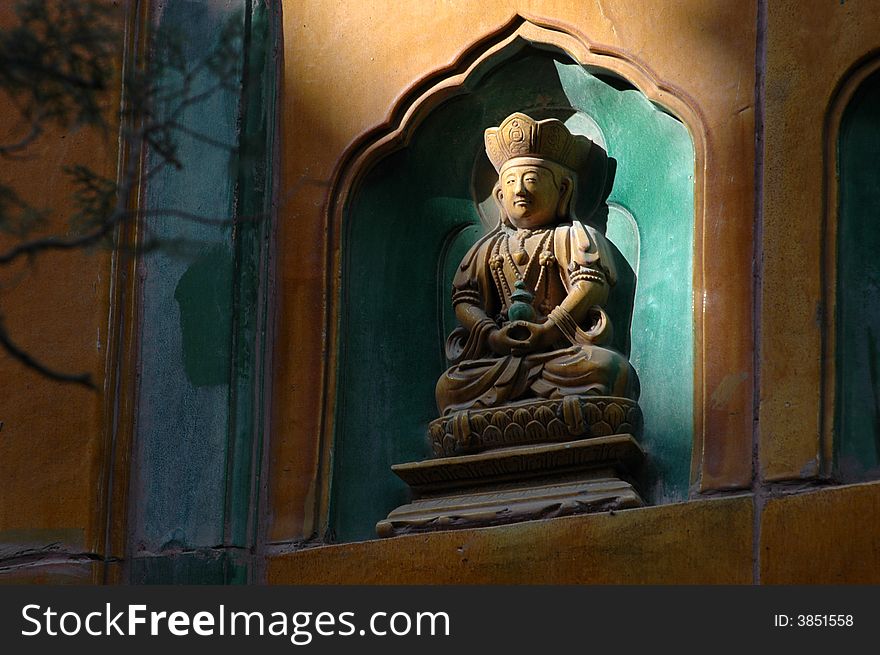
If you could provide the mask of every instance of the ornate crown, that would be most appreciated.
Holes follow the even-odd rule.
[[[487,154],[496,171],[500,172],[503,165],[509,160],[516,157],[533,157],[549,160],[573,170],[578,170],[579,154],[575,139],[562,122],[556,119],[549,119],[537,121],[522,113],[514,113],[509,116],[496,128],[488,128],[485,132],[485,142]]]

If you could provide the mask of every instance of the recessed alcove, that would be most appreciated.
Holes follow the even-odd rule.
[[[838,199],[836,262],[836,387],[834,451],[836,477],[841,481],[852,482],[880,478],[880,338],[880,260],[876,257],[880,247],[880,231],[877,227],[877,215],[880,198],[880,75],[879,70],[866,77],[853,94],[841,117],[837,155]]]
[[[433,387],[444,368],[443,343],[453,324],[450,300],[451,273],[471,244],[493,223],[492,206],[486,195],[493,171],[483,151],[483,131],[517,110],[538,118],[556,117],[600,145],[578,190],[576,216],[602,229],[617,247],[622,275],[610,311],[615,321],[617,348],[628,352],[641,380],[645,429],[642,443],[649,457],[642,488],[648,502],[658,504],[687,498],[694,426],[694,312],[693,303],[694,201],[694,145],[685,125],[655,106],[635,87],[602,71],[589,71],[563,53],[527,45],[505,59],[503,51],[465,82],[465,91],[442,102],[422,118],[402,147],[373,162],[345,201],[342,217],[338,342],[329,529],[336,541],[371,539],[376,521],[406,500],[406,487],[390,472],[390,465],[428,456],[425,434],[428,422],[437,416]],[[633,294],[635,301],[632,317],[626,308]]]

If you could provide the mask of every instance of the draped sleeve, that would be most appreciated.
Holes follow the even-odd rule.
[[[456,270],[452,284],[452,302],[453,308],[462,303],[477,306],[486,313],[487,318],[477,324],[471,329],[459,325],[449,336],[446,342],[446,357],[453,363],[481,357],[488,351],[488,335],[497,324],[490,318],[499,311],[497,300],[493,291],[489,263],[493,245],[500,236],[500,231],[494,230],[476,242],[467,253]]]
[[[614,286],[618,279],[610,246],[606,238],[596,229],[577,221],[557,227],[554,235],[556,256],[559,263],[560,271],[565,288],[569,289],[579,281],[585,280]]]

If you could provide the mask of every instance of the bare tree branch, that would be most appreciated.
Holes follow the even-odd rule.
[[[217,148],[229,151],[234,151],[238,149],[238,146],[226,143],[186,127],[179,123],[173,121],[168,124],[176,130],[206,144],[211,145]]]
[[[148,210],[141,210],[135,213],[146,217],[157,216],[166,216],[179,218],[191,223],[217,227],[230,226],[236,224],[255,223],[264,220],[265,216],[261,214],[257,214],[249,216],[238,216],[234,218],[214,218],[195,214],[177,209],[169,208],[157,208]]]
[[[113,18],[115,10],[108,0],[80,0],[76,2],[41,0],[18,0],[19,25],[0,31],[0,87],[20,116],[22,137],[15,142],[0,145],[0,159],[17,160],[44,134],[49,124],[65,128],[87,125],[106,128],[119,122],[124,158],[117,178],[105,178],[83,165],[64,168],[74,181],[73,208],[66,216],[66,233],[30,239],[25,237],[49,215],[47,210],[33,208],[6,185],[0,184],[0,228],[22,240],[0,254],[0,267],[25,259],[36,262],[40,253],[83,250],[104,242],[122,225],[145,218],[175,218],[191,223],[221,228],[243,222],[262,220],[262,216],[225,218],[203,216],[173,208],[131,209],[130,204],[136,185],[145,184],[166,167],[182,168],[177,141],[181,134],[230,153],[239,148],[184,124],[185,109],[210,100],[215,94],[238,90],[241,61],[241,21],[229,20],[210,52],[194,63],[186,58],[183,36],[161,32],[154,34],[149,57],[123,79],[125,105],[110,122],[104,116],[114,105],[103,100],[114,84],[119,28]],[[51,379],[96,389],[90,375],[59,372],[39,361],[11,339],[0,316],[0,349],[27,367]],[[155,236],[148,220],[138,223],[139,236],[132,245],[137,254],[161,247],[167,252],[198,243],[179,237],[163,241]],[[128,245],[117,242],[114,247],[124,252]]]
[[[0,144],[0,156],[8,158],[13,158],[17,152],[25,149],[38,138],[42,135],[43,129],[39,120],[33,120],[31,124],[29,132],[17,142],[6,144]]]
[[[67,239],[51,236],[21,243],[11,248],[0,256],[0,265],[6,265],[22,257],[31,256],[43,251],[56,250],[70,250],[88,247],[98,242],[112,230],[118,221],[110,219],[94,230],[86,234],[73,238]]]
[[[48,378],[61,382],[78,384],[92,390],[97,390],[90,374],[68,374],[55,370],[40,362],[12,341],[5,327],[3,316],[0,314],[0,346],[11,356],[29,368]]]

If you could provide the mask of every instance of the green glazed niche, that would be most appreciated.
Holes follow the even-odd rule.
[[[595,76],[562,54],[527,48],[470,85],[471,91],[441,104],[418,126],[407,147],[385,157],[369,171],[350,201],[343,219],[338,374],[330,522],[331,537],[340,542],[373,538],[375,523],[407,500],[406,486],[391,473],[390,465],[421,459],[429,455],[425,435],[428,422],[437,416],[434,394],[435,381],[447,365],[442,346],[454,323],[450,300],[451,274],[468,248],[484,231],[485,197],[473,193],[489,164],[483,150],[483,131],[517,110],[538,119],[557,116],[576,132],[605,142],[610,174],[582,182],[576,209],[579,217],[604,229],[633,273],[616,295],[636,295],[630,330],[615,324],[619,349],[628,350],[641,381],[645,430],[642,443],[649,456],[643,491],[650,503],[664,503],[687,498],[693,431],[693,377],[694,355],[693,294],[694,148],[685,125],[653,106],[642,93],[616,78]],[[606,209],[596,210],[605,185],[611,185]]]
[[[880,73],[876,73],[865,80],[853,96],[842,117],[838,146],[839,200],[837,258],[836,356],[835,462],[836,474],[841,481],[852,482],[878,477],[880,473],[880,257],[880,230],[878,226],[878,208],[880,204]]]

